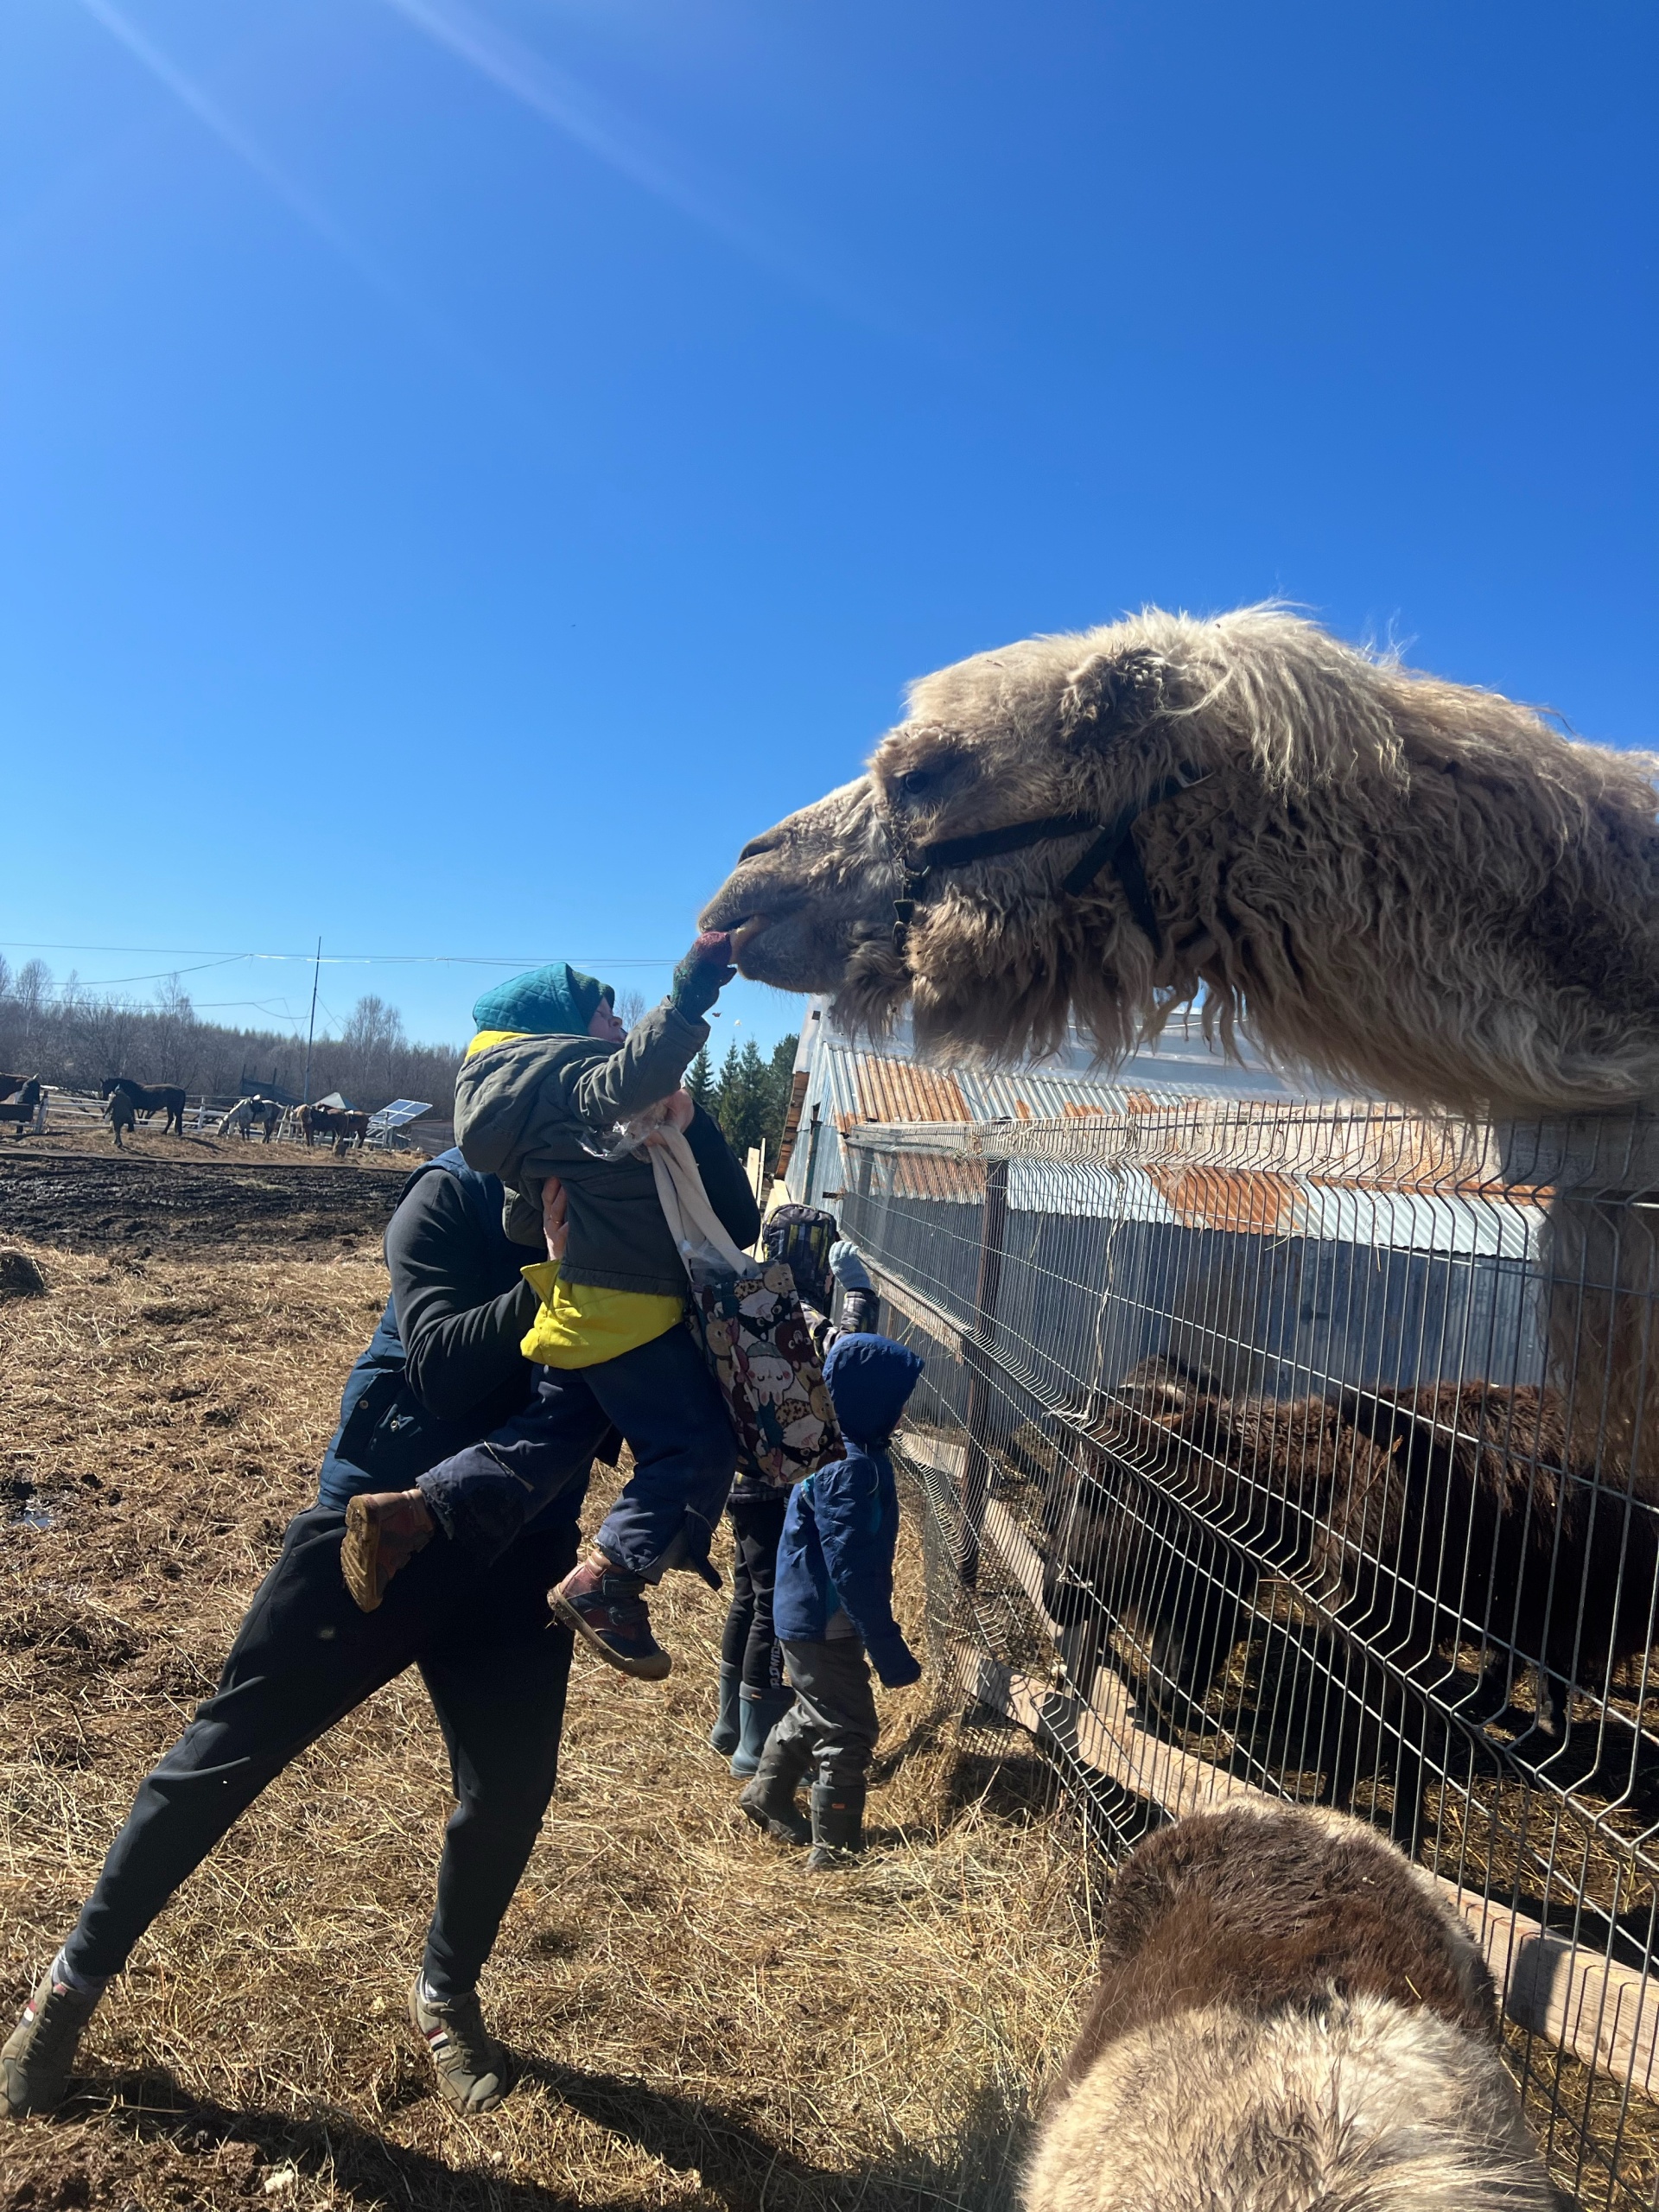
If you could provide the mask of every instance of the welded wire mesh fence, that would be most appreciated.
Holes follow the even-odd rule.
[[[1645,1407],[1659,1256],[1659,1123],[1640,1120],[1485,1129],[1427,1122],[1385,1107],[1147,1098],[1123,1115],[997,1125],[849,1129],[843,1224],[876,1273],[887,1326],[928,1357],[899,1446],[925,1497],[936,1650],[969,1699],[1033,1731],[1108,1852],[1124,1851],[1154,1822],[1247,1792],[1347,1807],[1389,1831],[1454,1892],[1503,1988],[1510,2053],[1557,2177],[1587,2206],[1659,2202],[1659,1990],[1649,1982],[1659,1875],[1659,1697],[1649,1685],[1659,1551],[1659,1406]]]

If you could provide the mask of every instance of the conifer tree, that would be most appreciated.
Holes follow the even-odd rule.
[[[706,1045],[700,1049],[685,1076],[684,1086],[699,1109],[705,1113],[715,1112],[719,1088]]]

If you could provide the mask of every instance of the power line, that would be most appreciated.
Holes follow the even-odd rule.
[[[0,940],[0,948],[14,951],[90,952],[124,956],[198,957],[207,964],[224,964],[240,960],[314,963],[315,950],[299,952],[248,951],[229,952],[202,948],[170,948]],[[346,954],[323,955],[322,964],[408,965],[425,964],[525,968],[544,964],[545,955],[508,956]],[[595,966],[639,968],[674,966],[679,954],[656,957],[577,954],[570,957],[573,964],[589,961]],[[167,970],[155,976],[114,979],[111,981],[154,981],[173,972],[195,972]]]

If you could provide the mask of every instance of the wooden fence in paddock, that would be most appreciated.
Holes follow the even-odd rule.
[[[1659,1900],[1659,1701],[1651,1675],[1659,1583],[1659,1407],[1645,1408],[1659,1247],[1659,1131],[1646,1120],[1487,1129],[1428,1122],[1384,1106],[1135,1096],[1124,1111],[1046,1122],[849,1128],[842,1225],[873,1268],[888,1327],[928,1359],[898,1446],[923,1502],[934,1655],[970,1707],[1034,1738],[1093,1844],[1115,1858],[1159,1821],[1241,1795],[1342,1804],[1390,1832],[1442,1882],[1478,1936],[1503,1993],[1508,2050],[1557,2177],[1586,2208],[1659,2202],[1659,1991],[1649,1978]]]

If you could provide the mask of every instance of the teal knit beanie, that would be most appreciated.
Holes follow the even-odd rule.
[[[555,962],[505,982],[481,995],[472,1011],[475,1028],[480,1031],[501,1030],[533,1033],[584,1035],[601,1001],[614,1004],[613,988],[562,962]]]

